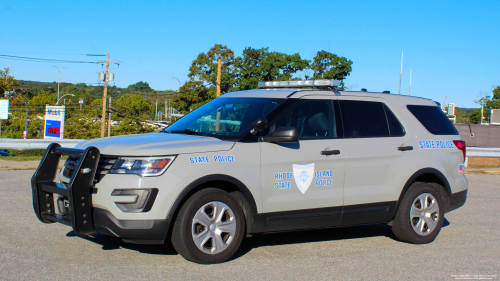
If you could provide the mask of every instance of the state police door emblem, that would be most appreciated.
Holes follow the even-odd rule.
[[[303,165],[299,165],[293,164],[293,173],[295,182],[299,190],[304,194],[308,189],[313,179],[314,175],[314,163],[310,163],[312,164]]]

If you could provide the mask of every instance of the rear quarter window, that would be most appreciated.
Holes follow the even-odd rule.
[[[439,107],[435,106],[413,105],[407,105],[408,110],[412,113],[429,132],[434,135],[458,135],[459,133],[451,123],[447,117]]]

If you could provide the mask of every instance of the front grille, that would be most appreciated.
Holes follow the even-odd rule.
[[[100,182],[105,175],[110,171],[116,161],[120,157],[104,155],[100,155],[100,157],[97,169],[94,180],[95,184],[96,183]],[[63,174],[63,176],[70,178],[72,177],[75,171],[79,164],[80,157],[74,156],[69,156],[64,165],[65,167]]]

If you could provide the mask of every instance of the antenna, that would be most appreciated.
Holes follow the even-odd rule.
[[[401,84],[401,80],[403,65],[403,53],[402,51],[401,66],[401,67],[399,79],[399,86],[398,93],[400,96]]]
[[[410,96],[411,83],[412,75],[412,70],[410,70],[410,80],[409,87],[408,96]]]

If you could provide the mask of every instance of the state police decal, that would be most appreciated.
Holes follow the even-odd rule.
[[[295,182],[300,191],[304,194],[308,189],[313,179],[314,175],[314,163],[313,163],[305,165],[301,165],[293,164],[293,174]]]

